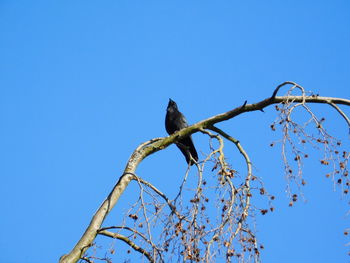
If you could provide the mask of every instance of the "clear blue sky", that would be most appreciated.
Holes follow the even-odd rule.
[[[69,251],[82,234],[91,217],[121,174],[128,158],[138,144],[151,138],[165,136],[164,119],[168,98],[174,99],[191,123],[228,110],[241,104],[246,100],[254,102],[270,96],[275,86],[286,80],[292,80],[321,95],[349,98],[350,52],[350,1],[70,1],[41,1],[1,0],[0,5],[0,193],[1,206],[0,263],[55,262],[64,253]],[[276,211],[257,218],[258,238],[266,246],[261,258],[266,262],[349,262],[347,241],[342,232],[349,224],[347,200],[324,175],[325,171],[319,168],[317,156],[305,166],[305,175],[308,183],[304,190],[307,202],[298,202],[295,207],[289,209],[286,197],[280,152],[269,147],[270,142],[279,136],[270,131],[269,125],[276,116],[271,108],[264,113],[252,113],[233,120],[221,126],[238,139],[250,153],[255,167],[255,174],[263,178],[269,191],[276,196]],[[169,181],[182,175],[186,168],[183,158],[176,147],[172,146],[146,160],[140,167],[139,175],[153,181],[165,192],[171,191]],[[329,106],[317,107],[318,112],[326,115],[326,123],[333,134],[348,140],[346,124]],[[194,138],[198,151],[205,151],[204,135],[196,134]],[[131,253],[131,262],[138,262],[138,254]]]

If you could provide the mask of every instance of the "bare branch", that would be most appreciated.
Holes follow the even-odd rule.
[[[347,123],[350,129],[350,120],[347,116],[334,102],[330,102],[329,104],[337,110],[340,115],[344,118]]]
[[[184,217],[185,216],[181,216],[177,210],[176,209],[176,208],[172,203],[167,196],[154,186],[150,183],[143,179],[139,177],[136,177],[135,181],[136,180],[150,188],[166,201],[166,202],[171,210],[179,219],[183,219]]]
[[[142,254],[151,262],[155,262],[149,252],[148,252],[141,247],[137,245],[128,238],[127,237],[120,234],[114,233],[106,230],[102,230],[98,232],[100,233],[98,234],[102,235],[120,240],[126,243],[127,244],[136,251],[140,252]]]

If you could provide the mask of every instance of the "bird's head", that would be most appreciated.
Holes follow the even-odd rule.
[[[177,109],[177,105],[176,102],[169,98],[169,102],[168,105],[167,110],[172,110]]]

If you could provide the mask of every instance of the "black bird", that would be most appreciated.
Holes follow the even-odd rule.
[[[165,125],[167,133],[170,135],[184,128],[188,127],[187,121],[186,120],[184,116],[178,109],[177,104],[173,100],[169,99],[169,103],[167,107],[167,112],[165,121]],[[188,137],[183,138],[176,143],[177,146],[181,151],[185,157],[188,164],[193,165],[194,161],[192,160],[198,161],[198,155],[193,143],[192,138],[191,136],[186,136]],[[193,159],[191,159],[191,155],[192,157]]]

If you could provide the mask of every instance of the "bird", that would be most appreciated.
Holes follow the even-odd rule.
[[[165,127],[168,134],[170,135],[184,128],[189,127],[185,117],[178,109],[176,102],[171,99],[169,99],[165,121]],[[176,144],[185,157],[188,164],[192,166],[195,162],[194,159],[197,163],[198,159],[198,155],[193,142],[191,135],[189,135],[179,140]]]

